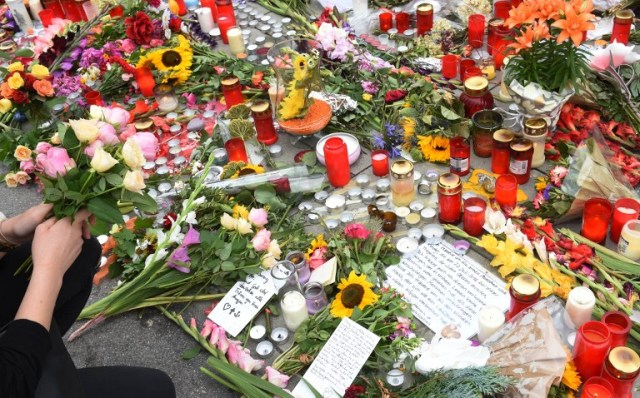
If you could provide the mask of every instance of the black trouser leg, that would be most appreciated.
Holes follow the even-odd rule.
[[[160,370],[138,367],[113,366],[111,367],[102,367],[79,369],[78,374],[85,391],[88,398],[175,398],[175,389],[173,383],[168,375]]]

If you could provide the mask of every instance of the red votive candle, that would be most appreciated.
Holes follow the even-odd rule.
[[[52,22],[53,17],[54,19],[54,11],[51,9],[44,9],[38,13],[38,15],[44,27],[47,28]]]
[[[482,71],[479,67],[475,66],[470,66],[465,69],[464,73],[465,74],[461,76],[461,79],[463,83],[468,79],[472,77],[484,77],[484,75]]]
[[[55,18],[59,18],[63,19],[65,18],[65,14],[61,4],[58,0],[43,0],[42,3],[45,9],[49,9],[54,12],[53,13],[53,17]]]
[[[386,32],[393,27],[393,15],[389,12],[384,12],[379,15],[379,27],[382,32]]]
[[[74,0],[62,0],[61,3],[63,9],[65,13],[65,18],[74,22],[78,22],[82,21],[82,16],[77,8]]]
[[[607,380],[602,377],[598,376],[594,376],[585,381],[582,388],[581,398],[610,398],[614,397],[613,393],[614,393],[612,384]],[[622,398],[620,395],[616,397]]]
[[[465,200],[464,202],[463,225],[464,231],[473,236],[478,237],[483,233],[483,227],[485,220],[486,202],[483,198],[473,197]]]
[[[217,21],[217,9],[216,5],[215,0],[201,0],[200,3],[201,7],[208,7],[211,11],[214,22]]]
[[[584,206],[582,227],[581,234],[586,238],[596,243],[600,243],[605,241],[612,214],[612,206],[608,200],[601,198],[593,198],[586,201]]]
[[[525,309],[535,304],[539,299],[541,295],[541,292],[539,280],[534,276],[529,274],[521,274],[513,278],[509,291],[511,299],[509,311],[506,315],[506,319],[509,321]]]
[[[476,65],[475,61],[472,59],[467,58],[465,59],[460,60],[459,67],[459,74],[460,78],[464,83],[465,73],[468,68],[475,67]]]
[[[439,217],[440,223],[457,224],[460,222],[461,217],[462,195],[462,182],[459,176],[452,173],[443,173],[438,180],[438,195]]]
[[[379,149],[371,152],[371,158],[373,174],[380,177],[387,175],[389,172],[389,158],[388,151],[383,149]]]
[[[407,30],[410,29],[410,25],[409,14],[405,12],[400,12],[396,14],[395,21],[395,26],[399,33],[402,33]]]
[[[510,3],[511,1],[511,6],[514,7],[518,7],[522,2],[522,0],[511,0]]]
[[[89,105],[94,105],[101,106],[103,105],[103,101],[101,96],[99,92],[97,91],[88,91],[85,95],[85,99]]]
[[[332,137],[326,141],[324,147],[325,163],[328,177],[330,184],[334,187],[343,187],[350,181],[350,167],[348,157],[347,145],[340,137]]]
[[[495,184],[495,191],[494,195],[497,202],[502,208],[515,208],[517,201],[517,196],[518,184],[516,179],[513,175],[509,174],[503,174],[498,177]]]
[[[222,40],[224,44],[228,44],[229,42],[228,41],[227,32],[231,27],[236,26],[235,22],[230,18],[226,16],[220,15],[219,15],[217,20],[218,26],[220,30]]]
[[[501,70],[504,64],[504,60],[508,52],[508,48],[510,41],[504,38],[497,38],[494,42],[492,51],[492,55],[494,59],[494,66],[496,70]]]
[[[611,348],[626,345],[629,333],[632,327],[632,323],[628,315],[620,311],[609,311],[601,318],[601,322],[605,324],[611,334]]]
[[[485,19],[484,15],[478,14],[474,14],[468,17],[468,40],[470,45],[475,48],[480,48],[483,44],[485,28]]]
[[[501,28],[504,23],[504,19],[498,18],[493,18],[489,20],[487,29],[488,33],[487,40],[487,52],[492,55],[494,45],[497,40],[499,36],[497,32]]]
[[[448,54],[441,57],[442,71],[442,76],[447,79],[452,79],[456,77],[457,73],[458,58],[456,55]]]
[[[594,376],[600,376],[605,358],[610,348],[611,340],[611,336],[608,328],[604,323],[596,321],[588,321],[578,328],[573,351],[574,362],[578,371],[583,379],[587,379]]]
[[[516,135],[511,130],[505,129],[499,129],[493,133],[492,150],[492,172],[498,174],[506,174],[509,172],[510,154],[510,144]]]
[[[463,137],[458,136],[451,139],[450,142],[450,172],[460,176],[464,176],[468,174],[470,170],[470,151],[471,153],[469,142]]]
[[[628,9],[624,9],[616,12],[614,19],[614,23],[612,31],[610,40],[612,43],[616,41],[625,45],[628,44],[631,27],[633,20],[634,16],[633,11]]]
[[[432,30],[433,24],[433,6],[429,3],[422,3],[417,6],[416,11],[416,16],[417,34],[420,36],[424,36],[428,32]]]
[[[632,398],[632,392],[635,380],[640,372],[640,356],[632,349],[625,347],[614,347],[608,354],[602,372],[602,377],[611,384],[613,393],[615,397],[624,398]]]
[[[269,101],[257,100],[251,107],[251,111],[257,134],[257,140],[266,145],[273,145],[278,139],[278,137],[274,126],[271,108]]]
[[[216,6],[216,14],[217,18],[221,17],[225,17],[229,18],[232,22],[231,21],[231,26],[236,26],[237,24],[235,15],[235,11],[231,0],[215,0]]]
[[[244,103],[244,98],[242,92],[241,86],[239,80],[240,79],[232,75],[225,78],[221,81],[221,85],[223,94],[225,101],[227,110],[236,105]]]
[[[511,141],[510,146],[510,152],[509,173],[515,176],[518,183],[520,184],[524,184],[529,181],[530,175],[533,153],[533,144],[530,140],[522,138],[518,138]]]
[[[178,14],[179,16],[183,16],[187,14],[188,10],[184,0],[176,0],[176,2],[178,6]]]
[[[244,141],[240,138],[236,137],[232,138],[225,142],[225,149],[227,153],[227,156],[230,162],[243,162],[248,165],[248,158]]]
[[[631,220],[636,220],[640,214],[640,202],[631,198],[624,198],[615,202],[614,206],[613,217],[610,233],[611,242],[618,243],[621,231],[625,223]]]
[[[511,1],[498,1],[494,3],[494,7],[493,12],[495,18],[499,18],[504,20],[508,19],[509,15],[509,11],[511,10],[512,6]]]

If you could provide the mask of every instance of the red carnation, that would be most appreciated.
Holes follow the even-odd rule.
[[[169,27],[171,31],[175,33],[179,33],[181,29],[181,25],[182,21],[180,18],[174,18],[172,17],[169,22]]]
[[[12,96],[12,99],[14,103],[19,104],[25,104],[29,103],[29,99],[28,95],[24,92],[23,91],[15,90]]]
[[[407,93],[405,90],[396,89],[394,90],[389,90],[385,95],[385,103],[389,104],[400,100],[406,97]]]
[[[31,74],[25,74],[24,78],[23,76],[24,84],[24,88],[28,90],[32,90],[33,88],[33,84],[37,79]]]
[[[129,17],[125,19],[126,34],[128,38],[133,40],[140,45],[146,45],[150,43],[154,32],[154,27],[152,22],[148,15],[140,11],[136,13],[135,17]]]

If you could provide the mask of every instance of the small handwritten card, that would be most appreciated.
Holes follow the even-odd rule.
[[[456,325],[463,338],[467,339],[478,333],[477,314],[486,305],[495,305],[505,312],[509,304],[509,296],[503,281],[468,256],[458,255],[449,243],[443,242],[436,245],[423,244],[414,256],[404,257],[398,265],[389,267],[386,271],[389,284],[403,294],[406,301],[412,305],[412,311],[415,316],[437,334],[448,324]]]
[[[237,282],[214,309],[209,315],[209,319],[226,330],[231,336],[236,337],[267,303],[275,293],[275,288],[271,279],[268,275],[260,274],[249,275],[244,282]]]
[[[311,384],[325,398],[342,397],[346,389],[351,385],[380,340],[378,336],[348,318],[344,318],[329,339],[294,390],[292,395],[297,398],[315,398],[312,392],[305,383]]]

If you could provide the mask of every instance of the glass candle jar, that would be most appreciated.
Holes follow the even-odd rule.
[[[548,126],[546,120],[542,118],[531,118],[524,121],[523,137],[529,140],[533,143],[533,152],[531,164],[531,167],[538,167],[543,165],[545,160],[545,146],[548,130]]]
[[[460,176],[464,176],[468,174],[470,170],[470,147],[468,141],[463,137],[455,137],[450,140],[450,172]]]
[[[469,16],[468,21],[468,41],[470,45],[474,48],[480,48],[483,46],[483,42],[485,29],[485,19],[484,15],[480,14],[474,14]]]
[[[448,54],[441,57],[442,75],[445,79],[453,79],[457,76],[458,68],[458,56],[451,54]]]
[[[488,89],[488,81],[485,77],[476,76],[472,77],[468,77],[464,82],[464,91],[460,96],[459,100],[463,103],[465,111],[465,116],[470,119],[476,112],[487,109],[492,109],[494,106],[494,100],[493,96]]]
[[[494,45],[498,37],[496,33],[498,28],[504,24],[504,19],[496,17],[489,20],[487,31],[488,29],[487,46],[487,52],[492,55]]]
[[[383,223],[382,230],[385,232],[391,232],[395,231],[397,224],[397,216],[394,212],[390,212],[389,211],[382,213],[382,219]]]
[[[328,305],[328,299],[322,284],[318,282],[311,282],[306,284],[303,288],[303,294],[305,298],[306,302],[307,308],[308,313],[313,315],[321,310]]]
[[[507,129],[499,129],[493,133],[492,152],[492,163],[491,161],[492,172],[498,174],[506,174],[509,172],[510,154],[510,144],[516,134],[512,131]]]
[[[220,17],[226,17],[230,19],[232,26],[237,24],[233,5],[232,0],[215,0],[216,8],[216,16],[219,20]]]
[[[443,173],[438,180],[438,195],[439,217],[440,223],[457,224],[461,221],[462,196],[462,182],[459,176],[453,173]]]
[[[382,149],[378,149],[371,152],[372,171],[375,176],[381,177],[387,175],[389,172],[389,155],[387,150]]]
[[[232,54],[238,56],[238,54],[245,53],[246,50],[243,36],[242,31],[239,27],[235,26],[231,26],[231,27],[227,29],[226,34],[230,50]]]
[[[231,75],[224,78],[221,82],[221,86],[227,110],[236,105],[244,103],[245,100],[243,96],[242,91],[241,85],[238,77]]]
[[[640,221],[636,220],[626,222],[622,229],[617,250],[620,254],[634,261],[640,260]]]
[[[477,66],[470,66],[466,68],[465,67],[464,74],[461,78],[462,82],[466,82],[466,80],[472,77],[484,77],[484,75],[481,68]]]
[[[466,58],[459,61],[459,74],[460,78],[464,83],[466,71],[468,68],[475,67],[476,65],[475,60],[468,58]]]
[[[59,0],[43,0],[42,2],[45,8],[45,9],[49,9],[53,11],[53,17],[63,19],[65,16],[63,8]]]
[[[78,22],[82,20],[82,16],[75,4],[75,0],[61,0],[60,2],[65,14],[65,18],[70,20],[73,22]],[[8,3],[9,6],[12,3]]]
[[[323,150],[324,152],[327,174],[330,184],[334,187],[343,187],[350,181],[350,167],[348,157],[347,145],[340,137],[332,137],[326,141]]]
[[[260,101],[255,101],[251,107],[251,111],[257,134],[257,140],[266,145],[271,145],[277,142],[278,138],[273,121],[271,106],[269,102],[265,100],[258,100]]]
[[[201,7],[206,7],[210,9],[211,11],[212,19],[213,17],[214,23],[217,19],[217,9],[216,5],[215,0],[200,0],[200,3]]]
[[[176,109],[179,103],[178,98],[176,94],[172,85],[166,83],[162,83],[155,86],[154,90],[153,90],[156,101],[158,104],[158,109],[163,112],[170,112]]]
[[[223,43],[225,44],[229,44],[229,42],[227,34],[228,30],[235,26],[237,26],[236,25],[235,21],[230,18],[229,17],[220,15],[217,20],[219,31],[220,29],[220,35]]]
[[[103,100],[99,91],[96,91],[92,90],[87,92],[86,92],[84,96],[86,101],[89,105],[93,105],[102,106],[103,104]]]
[[[610,382],[602,377],[594,376],[585,381],[582,387],[580,398],[613,398],[613,387]]]
[[[486,201],[484,199],[477,197],[472,197],[464,200],[463,227],[465,232],[472,236],[479,237],[483,232],[483,226],[485,222]]]
[[[509,289],[509,293],[511,298],[509,310],[505,318],[510,321],[512,319],[521,312],[534,304],[539,300],[541,293],[539,280],[535,276],[528,274],[521,274],[513,278],[511,285]]]
[[[504,174],[499,176],[496,180],[495,187],[495,191],[494,195],[497,203],[499,204],[501,208],[515,208],[517,201],[517,196],[518,186],[517,179],[513,175],[509,174]]]
[[[402,159],[393,161],[390,169],[391,179],[391,190],[393,203],[397,206],[407,206],[415,199],[414,174],[414,168],[412,162]]]
[[[411,28],[410,23],[409,14],[405,12],[400,12],[396,14],[395,19],[395,25],[399,32],[402,33],[406,31]]]
[[[493,110],[483,110],[475,113],[472,117],[473,150],[476,155],[480,157],[488,157],[492,155],[492,149],[493,133],[502,127],[503,117],[497,112]]]
[[[420,36],[424,36],[428,32],[432,30],[434,17],[433,13],[434,9],[432,4],[428,3],[420,3],[416,8],[416,16],[417,34]]]
[[[494,4],[493,11],[493,15],[497,18],[499,18],[505,20],[509,17],[509,11],[511,10],[512,6],[512,5],[511,1],[496,1]]]
[[[518,183],[521,184],[525,184],[530,179],[531,164],[533,153],[533,144],[530,140],[522,138],[516,138],[510,142],[510,152],[509,173],[515,176]]]
[[[494,66],[496,70],[501,70],[505,64],[505,59],[508,54],[510,50],[509,45],[513,42],[506,38],[499,37],[495,39],[492,49],[492,54],[494,62]]]
[[[577,286],[570,291],[565,305],[567,325],[572,324],[578,329],[583,324],[591,319],[596,301],[594,293],[587,286]]]
[[[628,315],[620,311],[610,311],[605,313],[601,319],[601,322],[607,326],[611,334],[611,348],[621,346],[625,346],[627,342],[628,336],[632,327],[632,322]]]
[[[610,232],[610,238],[612,242],[617,243],[619,242],[621,231],[625,223],[631,220],[637,220],[640,213],[640,203],[636,199],[628,198],[622,198],[614,203],[613,219]]]
[[[304,253],[300,251],[295,251],[287,254],[285,258],[286,261],[289,261],[294,264],[295,269],[298,275],[298,279],[299,283],[303,285],[307,283],[310,277],[311,272]]]
[[[393,15],[389,12],[384,12],[379,15],[379,27],[382,32],[386,32],[393,27]]]
[[[628,9],[624,9],[616,12],[610,40],[612,44],[615,41],[627,45],[629,41],[629,37],[632,23],[633,23],[634,14],[632,10]]]
[[[294,331],[309,317],[307,310],[306,301],[299,283],[294,264],[287,260],[276,263],[271,270],[271,275],[275,286],[278,290],[278,296],[285,324],[289,330]]]
[[[248,158],[244,141],[240,138],[236,137],[232,138],[225,142],[225,149],[227,153],[227,157],[230,162],[243,162],[248,165]]]
[[[582,228],[581,233],[584,237],[593,241],[593,242],[600,243],[605,241],[612,214],[612,206],[608,200],[601,198],[591,198],[586,201],[584,206]]]
[[[635,381],[640,373],[640,356],[632,349],[625,347],[615,347],[608,354],[604,364],[601,376],[611,384],[613,388],[614,396],[621,398],[632,398],[632,392]]]
[[[573,359],[580,376],[585,380],[591,377],[600,376],[604,361],[610,348],[611,340],[610,332],[605,324],[597,321],[588,321],[581,326],[577,332],[573,352]]]

